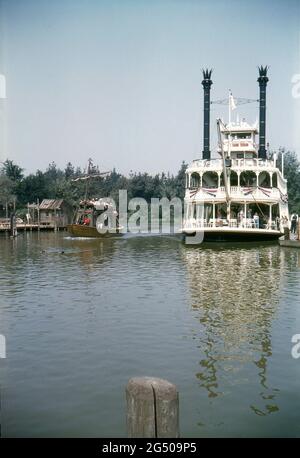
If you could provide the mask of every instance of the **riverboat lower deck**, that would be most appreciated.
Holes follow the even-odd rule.
[[[187,236],[191,237],[194,236],[198,236],[199,244],[203,242],[216,241],[227,242],[225,241],[234,242],[239,242],[243,241],[247,242],[256,241],[275,241],[284,234],[280,230],[274,229],[245,228],[225,226],[217,227],[212,227],[205,226],[197,227],[192,227],[189,229],[185,228],[184,233],[185,241]]]

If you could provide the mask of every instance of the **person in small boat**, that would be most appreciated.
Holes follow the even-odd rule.
[[[90,225],[90,221],[91,221],[89,217],[89,215],[87,215],[84,217],[83,224],[84,225],[88,226]]]

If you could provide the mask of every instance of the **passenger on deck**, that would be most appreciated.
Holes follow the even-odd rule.
[[[259,215],[256,213],[258,212],[256,212],[253,217],[254,222],[255,226],[255,228],[259,228]]]
[[[275,220],[276,225],[276,229],[279,230],[280,230],[281,222],[281,220],[279,216],[277,216]]]
[[[238,224],[241,225],[242,225],[244,216],[243,210],[241,209],[238,214]]]

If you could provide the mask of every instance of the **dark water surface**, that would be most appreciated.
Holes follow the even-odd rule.
[[[126,436],[124,387],[131,376],[147,375],[165,378],[177,385],[180,393],[180,427],[182,436],[300,436],[300,359],[291,358],[292,336],[300,333],[300,250],[283,248],[276,245],[254,245],[185,247],[175,237],[129,236],[114,240],[73,240],[65,233],[27,233],[14,240],[0,237],[0,331],[7,339],[7,359],[0,359],[1,391],[1,424],[3,437],[30,436]]]

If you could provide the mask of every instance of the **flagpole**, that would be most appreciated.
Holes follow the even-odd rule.
[[[224,173],[224,181],[225,179],[225,173],[226,175],[226,179],[228,191],[228,197],[226,203],[226,214],[228,222],[228,225],[230,225],[230,194],[231,188],[230,177],[230,173],[226,167],[225,166]],[[227,152],[227,156],[230,160],[231,154],[230,150],[231,148],[231,136],[230,132],[231,114],[231,108],[232,97],[231,90],[229,90],[229,104],[228,102],[229,108],[229,116],[228,114],[229,122],[228,145]]]
[[[228,124],[230,124],[231,120],[231,106],[230,104],[231,100],[230,98],[231,92],[229,89],[229,99],[228,108],[229,106],[228,111]]]
[[[229,105],[228,114],[228,127],[229,131],[228,138],[228,143],[227,156],[230,157],[230,145],[231,137],[230,132],[231,114],[231,91],[229,88],[229,100],[228,107]]]

